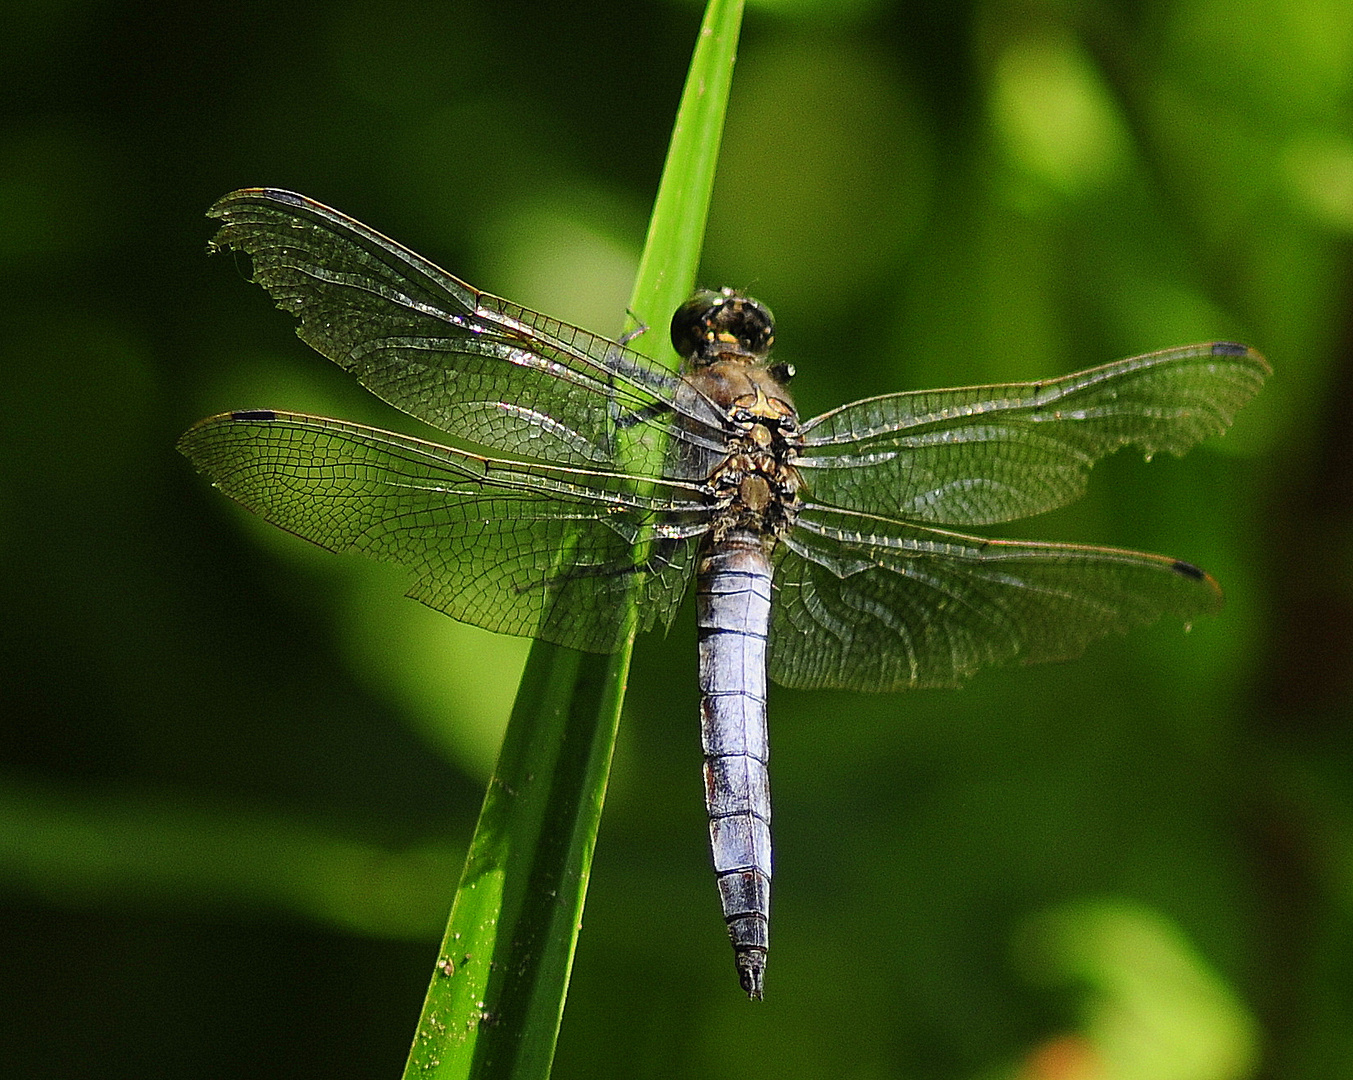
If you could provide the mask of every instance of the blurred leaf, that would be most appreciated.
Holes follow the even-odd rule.
[[[455,854],[439,844],[399,852],[339,835],[317,823],[256,809],[187,804],[175,795],[122,791],[104,796],[10,781],[0,791],[0,880],[7,889],[24,888],[66,907],[138,911],[150,909],[192,912],[251,909],[298,916],[351,933],[398,940],[423,940],[439,923],[438,909],[447,885],[446,868]]]
[[[1206,964],[1174,926],[1154,912],[1122,903],[1105,902],[1071,905],[1043,913],[1030,923],[1021,949],[1026,966],[1041,982],[1085,988],[1084,1020],[1081,1030],[1095,1064],[1082,1074],[1090,1080],[1245,1080],[1256,1073],[1259,1041],[1254,1022],[1231,991]]]

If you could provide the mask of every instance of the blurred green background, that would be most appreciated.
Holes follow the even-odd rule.
[[[1098,468],[1087,499],[1011,533],[1158,549],[1208,567],[1228,589],[1227,611],[1185,632],[1169,624],[1100,644],[1074,664],[987,672],[962,691],[880,696],[772,691],[777,857],[775,934],[763,1007],[741,998],[718,912],[702,812],[692,621],[639,642],[555,1076],[1212,1080],[1353,1076],[1353,441],[1345,415],[1353,383],[1353,26],[1345,0],[974,0],[966,3],[782,0],[747,15],[702,278],[749,289],[773,307],[803,413],[888,390],[1043,377],[1194,339],[1238,338],[1268,354],[1277,374],[1227,435],[1176,461],[1120,455]],[[96,3],[4,4],[0,120],[0,566],[0,900],[5,930],[0,1075],[18,1077],[395,1077],[401,1068],[526,646],[464,628],[403,598],[400,571],[328,555],[259,524],[215,492],[172,449],[178,433],[208,412],[273,405],[415,430],[294,338],[291,324],[229,258],[206,260],[207,205],[240,185],[286,185],[346,211],[483,287],[605,333],[618,330],[700,11],[692,2]]]

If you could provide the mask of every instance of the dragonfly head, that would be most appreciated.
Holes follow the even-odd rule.
[[[720,360],[737,360],[753,363],[764,362],[774,342],[774,319],[768,308],[758,301],[726,287],[718,291],[703,290],[682,304],[674,314],[671,324],[671,336],[674,348],[682,358],[698,366],[707,365]]]

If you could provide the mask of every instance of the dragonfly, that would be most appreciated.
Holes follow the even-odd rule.
[[[1226,429],[1271,371],[1263,356],[1240,343],[1212,342],[1158,351],[1045,381],[882,394],[801,421],[787,386],[794,369],[770,357],[776,329],[768,307],[732,289],[701,291],[675,311],[670,334],[682,367],[675,372],[629,347],[478,290],[367,226],[298,193],[249,188],[224,196],[208,213],[222,223],[209,250],[247,253],[255,281],[299,321],[298,335],[392,406],[451,435],[453,447],[341,420],[269,409],[238,410],[201,420],[182,436],[178,447],[218,489],[275,525],[335,552],[354,552],[408,568],[411,596],[468,624],[591,652],[615,651],[632,633],[670,625],[694,579],[704,776],[714,872],[742,990],[762,999],[769,937],[771,854],[766,685],[875,691],[955,686],[988,664],[1070,660],[1094,639],[1170,616],[1187,622],[1221,608],[1221,589],[1201,568],[1175,558],[1109,547],[985,538],[954,530],[1037,515],[1080,497],[1094,461],[1124,447],[1177,454]]]

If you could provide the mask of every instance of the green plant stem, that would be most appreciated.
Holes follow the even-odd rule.
[[[611,656],[587,655],[537,642],[530,653],[500,756],[483,805],[404,1075],[405,1080],[506,1077],[541,1080],[549,1075],[568,986],[632,649],[632,640]],[[639,319],[665,330],[667,315],[690,293],[695,278],[726,108],[742,7],[742,0],[712,0],[707,8],[680,105],[630,308]],[[676,362],[664,331],[641,334],[633,346],[650,355]]]

